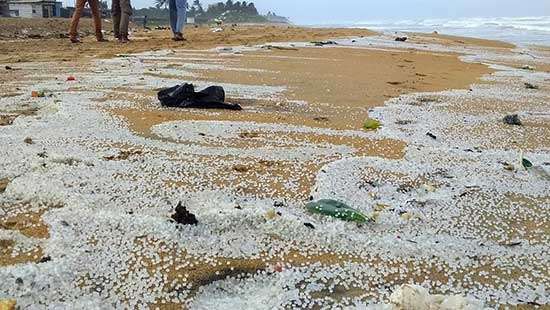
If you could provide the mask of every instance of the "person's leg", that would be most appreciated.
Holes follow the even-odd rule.
[[[86,0],[77,0],[75,6],[75,10],[73,14],[70,28],[69,33],[70,40],[74,43],[75,43],[79,42],[78,35],[78,26],[80,18],[86,2]]]
[[[187,20],[187,0],[176,0],[177,14],[177,18],[176,27],[177,31],[175,32],[180,36],[178,37],[182,38],[182,32]]]
[[[90,7],[94,23],[96,39],[100,42],[104,40],[102,32],[101,19],[101,13],[100,9],[99,0],[88,0],[89,2]]]
[[[171,29],[174,35],[175,36],[177,32],[177,21],[178,17],[177,12],[176,0],[169,0],[168,3],[169,7],[170,23]]]
[[[130,16],[132,15],[132,9],[130,0],[120,0],[121,17],[120,22],[120,30],[121,42],[123,43],[127,43],[128,41],[128,32]]]
[[[120,26],[121,16],[120,1],[118,0],[112,0],[111,12],[113,25],[113,33],[116,39],[120,39]]]

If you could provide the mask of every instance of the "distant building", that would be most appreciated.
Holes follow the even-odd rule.
[[[0,0],[0,17],[7,17],[9,16],[9,12],[7,2],[7,0]]]
[[[54,0],[8,0],[4,2],[6,2],[7,6],[8,16],[14,17],[33,18],[40,18],[61,17],[61,12],[62,3]]]

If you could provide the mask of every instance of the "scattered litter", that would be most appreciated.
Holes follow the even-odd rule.
[[[399,37],[395,38],[395,41],[400,42],[404,42],[408,40],[408,38],[406,37]]]
[[[525,158],[522,158],[522,165],[525,169],[532,168],[534,166],[532,162]]]
[[[171,28],[163,26],[162,26],[158,26],[153,29],[158,30],[167,30]]]
[[[68,79],[65,81],[76,81],[76,78],[74,76],[70,76],[66,78]]]
[[[381,125],[380,121],[373,119],[368,118],[364,123],[363,128],[366,130],[377,130]]]
[[[525,65],[520,68],[524,70],[534,71],[535,69],[535,68],[529,65]]]
[[[395,81],[390,81],[386,83],[392,85],[394,85],[395,86],[403,84],[403,82]]]
[[[31,93],[31,97],[37,98],[38,97],[45,97],[45,92],[43,91],[32,91]]]
[[[24,142],[24,143],[28,144],[32,144],[34,143],[32,139],[33,138],[27,137],[23,140]]]
[[[10,66],[5,66],[5,69],[8,70],[12,70],[14,69]]]
[[[422,191],[423,189],[424,191],[429,193],[437,191],[436,190],[436,189],[433,185],[429,184],[423,184],[421,187]]]
[[[523,243],[520,241],[514,241],[516,242],[506,243],[501,243],[500,245],[508,247],[514,247],[519,246]]]
[[[45,263],[51,261],[51,257],[49,256],[45,256],[41,258],[38,263]]]
[[[284,269],[284,264],[279,262],[274,266],[274,271],[277,272],[282,272]]]
[[[1,179],[0,180],[0,194],[4,192],[5,191],[7,187],[10,182],[11,181],[7,178],[3,178]]]
[[[161,90],[158,94],[158,98],[162,105],[169,107],[188,108],[211,109],[243,110],[241,106],[237,104],[225,103],[225,90],[220,86],[212,86],[198,92],[195,92],[194,85],[186,83],[184,84]]]
[[[115,161],[126,160],[132,156],[144,154],[143,153],[141,150],[121,150],[118,155],[116,155],[104,156],[103,159],[111,161]]]
[[[525,82],[527,83],[524,83],[526,89],[531,89],[535,90],[539,89],[539,86],[531,84],[532,83]]]
[[[457,295],[431,295],[428,290],[421,286],[409,284],[405,284],[392,293],[389,300],[395,309],[485,309],[483,302],[470,298],[464,297]]]
[[[233,166],[233,170],[240,173],[244,173],[249,171],[250,169],[250,167],[242,164],[238,164]]]
[[[225,31],[222,29],[224,28],[215,28],[210,32],[215,33],[217,33]]]
[[[288,51],[298,51],[299,49],[292,47],[288,47],[272,45],[265,45],[260,48],[265,49],[272,50],[272,49]]]
[[[333,45],[338,45],[338,43],[334,41],[330,41],[331,40],[327,41],[312,41],[310,42],[316,46]]]
[[[197,221],[196,216],[188,211],[185,206],[183,206],[181,202],[179,202],[175,210],[175,214],[172,215],[172,219],[177,222],[176,223],[184,225],[197,225],[198,223],[198,219]]]
[[[325,117],[316,117],[312,119],[319,122],[329,122],[329,118]]]
[[[400,215],[401,219],[405,221],[409,221],[415,218],[416,217],[414,213],[403,211],[402,212]]]
[[[523,126],[522,125],[522,123],[520,119],[518,114],[514,114],[512,115],[508,115],[503,118],[503,122],[509,125]]]
[[[504,169],[510,171],[514,172],[515,170],[516,172],[516,169],[514,165],[507,162],[500,162],[500,164],[502,164]]]
[[[323,199],[316,202],[311,202],[305,205],[310,212],[329,216],[343,220],[356,222],[358,223],[373,222],[373,220],[360,212],[352,208],[341,202],[334,200],[327,199]]]
[[[314,229],[315,229],[315,226],[313,224],[309,223],[304,223],[304,224],[307,228]]]
[[[265,217],[268,220],[272,220],[278,217],[279,217],[279,215],[275,210],[271,209],[266,212]]]
[[[409,125],[413,123],[413,121],[409,120],[399,120],[395,122],[398,125]]]
[[[427,132],[426,135],[431,138],[435,140],[437,139],[437,136],[429,132]]]

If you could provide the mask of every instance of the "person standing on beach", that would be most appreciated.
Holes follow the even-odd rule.
[[[112,0],[112,13],[113,29],[114,35],[120,43],[129,43],[128,32],[130,17],[132,14],[132,9],[130,0]]]
[[[101,19],[100,5],[99,0],[77,0],[76,3],[69,31],[69,38],[72,43],[82,43],[78,35],[78,25],[83,11],[86,3],[89,3],[94,23],[95,28],[95,32],[96,38],[98,42],[105,42],[102,32]]]
[[[173,41],[184,41],[185,39],[182,33],[184,26],[187,21],[187,6],[188,8],[187,0],[169,0],[170,21],[173,34]]]

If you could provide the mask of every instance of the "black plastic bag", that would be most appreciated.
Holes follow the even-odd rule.
[[[193,84],[184,83],[186,84],[179,85],[159,91],[158,98],[162,105],[169,107],[187,108],[210,109],[219,109],[242,110],[241,106],[237,104],[225,103],[225,92],[223,88],[219,86],[212,86],[196,93]]]

